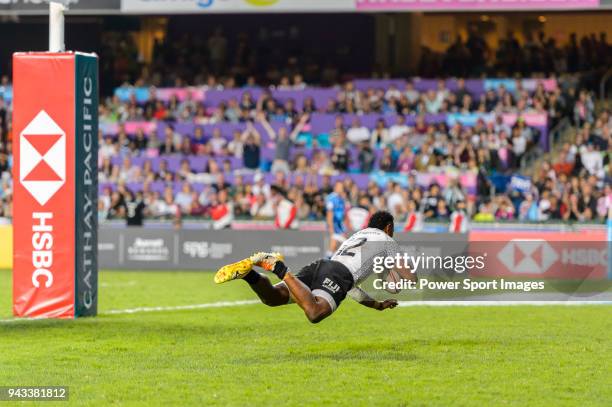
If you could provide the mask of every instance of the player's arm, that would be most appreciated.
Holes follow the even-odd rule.
[[[393,269],[393,272],[397,274],[402,280],[418,282],[418,277],[416,273],[412,272],[410,268],[409,267],[403,268],[397,268],[397,267]]]
[[[400,277],[400,279],[408,281],[418,282],[418,277],[415,271],[414,273],[409,266],[405,265],[405,267],[399,267],[397,264],[395,267],[386,270],[385,278],[391,274],[395,274]],[[399,245],[396,241],[392,240],[386,250],[387,257],[394,258],[403,252]]]
[[[287,272],[282,281],[287,285],[291,295],[300,308],[302,308],[309,321],[313,323],[317,323],[329,316],[333,311],[331,306],[325,299],[313,295],[310,289],[290,272]]]
[[[393,299],[389,299],[382,301],[378,301],[374,299],[362,289],[358,287],[355,287],[348,292],[348,294],[350,297],[362,305],[371,308],[381,311],[389,308],[390,309],[395,308],[398,304],[397,300]]]

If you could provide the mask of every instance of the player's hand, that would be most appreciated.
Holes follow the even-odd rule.
[[[388,299],[381,302],[379,302],[379,306],[376,308],[380,311],[387,309],[391,309],[396,307],[398,304],[397,300],[393,299]]]

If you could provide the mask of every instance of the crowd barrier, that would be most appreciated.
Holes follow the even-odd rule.
[[[291,231],[264,231],[250,232],[230,230],[178,230],[138,228],[111,229],[101,228],[99,232],[99,264],[102,269],[180,270],[214,270],[226,264],[249,256],[258,251],[278,251],[284,254],[288,265],[294,267],[302,266],[324,256],[325,250],[323,232]]]

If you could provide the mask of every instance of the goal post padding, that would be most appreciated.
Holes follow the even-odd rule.
[[[98,59],[96,55],[76,52],[50,53],[46,51],[13,54],[13,76],[14,98],[13,103],[14,187],[13,314],[19,317],[70,318],[97,315],[97,228],[97,192],[98,108]]]

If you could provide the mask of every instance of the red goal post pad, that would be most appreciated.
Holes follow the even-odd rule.
[[[14,153],[13,176],[14,181],[13,258],[13,314],[19,317],[71,318],[97,314],[97,183],[98,105],[98,59],[96,55],[73,52],[57,53],[33,52],[13,54],[13,149]]]

